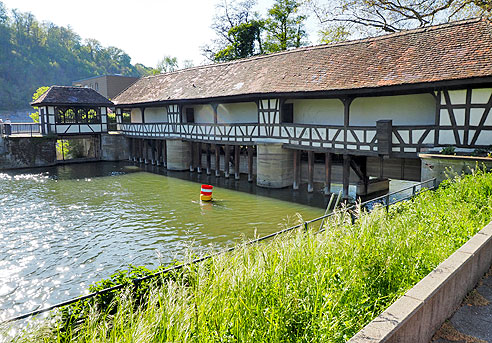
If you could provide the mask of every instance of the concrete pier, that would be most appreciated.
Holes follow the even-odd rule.
[[[191,143],[189,142],[178,140],[167,140],[166,145],[167,169],[180,171],[189,170],[190,165],[191,161]]]
[[[264,143],[258,142],[257,147],[257,185],[262,187],[271,188],[280,188],[292,186],[294,175],[293,171],[294,151],[282,148],[282,143]]]

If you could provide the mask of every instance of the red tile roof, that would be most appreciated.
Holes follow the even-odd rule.
[[[372,38],[335,44],[309,47],[225,63],[203,66],[142,78],[114,99],[115,104],[120,105],[236,96],[302,92],[327,92],[435,82],[492,76],[492,23],[486,19],[471,20],[418,29]]]
[[[113,103],[97,92],[93,89],[87,88],[64,86],[52,86],[36,100],[30,103],[32,106],[47,105],[72,105],[113,106]]]

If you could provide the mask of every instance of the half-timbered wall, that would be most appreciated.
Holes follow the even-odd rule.
[[[131,122],[134,123],[142,123],[142,115],[141,110],[137,108],[133,108],[131,111]]]
[[[217,108],[217,123],[256,123],[258,120],[258,108],[255,102],[246,102],[244,103],[236,103],[220,104]]]
[[[260,125],[259,132],[261,136],[279,136],[280,132],[278,125],[274,125],[280,123],[280,99],[260,99],[258,105],[258,122]]]
[[[158,123],[167,122],[167,108],[165,107],[159,107],[157,108],[146,108],[145,111],[145,122],[148,123]]]
[[[435,125],[436,100],[432,94],[415,94],[413,95],[406,95],[378,97],[358,98],[354,99],[350,107],[349,125],[373,126],[379,120],[392,120],[393,125]]]
[[[181,117],[181,113],[179,105],[175,104],[173,104],[167,106],[167,114],[168,122],[173,124],[180,123],[182,122]]]
[[[492,116],[490,113],[492,105],[492,89],[486,88],[487,89],[446,90],[439,92],[440,104],[438,114],[438,126],[439,130],[436,139],[436,143],[440,145],[450,145],[459,147],[482,146],[488,146],[492,144]]]
[[[344,122],[344,107],[342,102],[337,99],[304,99],[300,100],[287,100],[286,103],[293,103],[294,119],[294,123],[322,125],[339,125],[343,126]]]

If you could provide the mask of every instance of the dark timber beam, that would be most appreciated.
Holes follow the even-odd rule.
[[[248,164],[248,182],[252,182],[253,180],[253,146],[247,146]]]
[[[230,162],[230,149],[229,145],[224,145],[225,154],[224,163],[224,176],[227,178],[229,178],[230,174],[229,166]]]
[[[332,165],[332,154],[330,153],[325,153],[325,187],[324,191],[325,195],[329,195],[331,192],[331,185]]]
[[[156,165],[156,140],[152,140],[148,143],[150,143],[151,151],[152,165]]]
[[[163,166],[167,168],[167,145],[166,140],[163,140],[162,143],[162,156]]]
[[[211,144],[206,144],[206,173],[207,175],[211,175]]]
[[[217,144],[214,145],[215,155],[215,175],[216,177],[220,177],[220,146]]]
[[[301,167],[301,157],[302,151],[300,150],[294,150],[294,161],[293,159],[294,167],[294,177],[293,188],[294,190],[298,190],[300,185]]]
[[[203,143],[200,142],[196,143],[197,157],[197,171],[198,173],[202,173],[202,144]]]
[[[348,200],[349,196],[349,191],[350,171],[350,162],[351,158],[349,154],[344,154],[343,157],[343,184],[342,199],[344,200]]]
[[[352,97],[343,97],[345,98],[341,98],[341,100],[344,106],[344,149],[347,149],[347,140],[350,118],[350,106],[352,102],[355,99]]]
[[[314,152],[312,151],[308,151],[308,185],[307,190],[309,193],[313,192],[314,188]]]
[[[191,173],[192,172],[194,171],[195,163],[195,144],[192,142],[190,142],[190,165],[189,169]]]
[[[141,111],[142,123],[145,123],[145,107],[141,107]]]
[[[157,156],[156,159],[156,165],[159,166],[161,165],[162,150],[162,146],[161,141],[155,141],[156,145],[156,151]]]
[[[216,103],[212,103],[211,106],[213,110],[214,122],[214,124],[217,124],[218,120],[217,122],[217,114],[218,104]]]
[[[144,141],[143,139],[139,139],[139,162],[142,163],[143,161],[143,147],[144,149],[143,141]]]
[[[240,178],[240,147],[239,145],[235,145],[234,148],[234,166],[235,176],[235,180],[239,180]]]

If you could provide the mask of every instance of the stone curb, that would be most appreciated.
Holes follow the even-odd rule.
[[[492,222],[486,226],[424,278],[380,315],[372,321],[347,342],[349,343],[400,342],[417,342],[428,343],[444,321],[456,311],[467,294],[490,267],[492,263]]]

